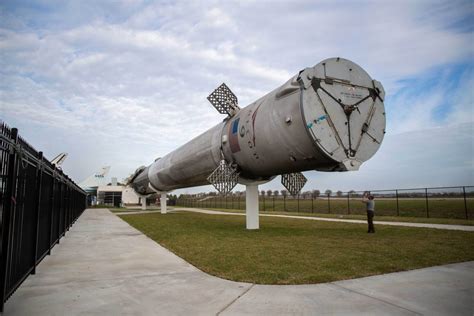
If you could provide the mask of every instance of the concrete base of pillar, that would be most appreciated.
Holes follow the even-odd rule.
[[[166,214],[167,212],[167,194],[165,193],[161,193],[160,203],[161,209],[161,214]]]
[[[258,184],[250,184],[246,186],[246,228],[250,230],[259,229],[259,199]]]

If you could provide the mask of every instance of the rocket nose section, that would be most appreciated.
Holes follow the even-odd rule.
[[[384,102],[385,92],[381,83],[371,78],[366,71],[352,61],[340,58],[332,58],[323,61],[314,67],[305,69],[300,76],[303,83],[302,110],[308,130],[316,145],[332,159],[339,163],[341,171],[355,170],[359,169],[360,165],[374,155],[382,143],[385,131],[385,117]]]

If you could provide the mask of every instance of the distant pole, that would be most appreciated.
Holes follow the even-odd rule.
[[[425,194],[426,208],[427,218],[429,218],[429,212],[428,197],[428,190],[429,189],[425,188]]]
[[[263,211],[266,211],[265,202],[265,195],[264,194],[262,195],[263,201]]]
[[[312,194],[312,207],[311,210],[313,214],[314,212],[314,197]]]
[[[282,196],[284,197],[284,210],[286,213],[286,195]]]
[[[397,216],[399,216],[399,199],[398,190],[396,190],[396,198],[397,212]]]
[[[468,211],[467,207],[466,194],[465,188],[463,185],[463,196],[464,202],[465,212],[465,216],[467,220],[468,218]]]
[[[297,210],[298,214],[300,210],[300,205],[299,200],[300,202],[299,198],[300,200],[300,196],[298,193],[297,198]]]
[[[273,201],[272,200],[273,207],[273,211],[275,211],[275,197],[274,195],[272,199]]]

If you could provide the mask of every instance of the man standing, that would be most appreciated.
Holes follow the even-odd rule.
[[[365,193],[363,197],[362,202],[366,204],[367,213],[368,229],[368,233],[375,233],[374,225],[373,222],[373,218],[375,214],[375,205],[374,196],[369,194],[370,193]]]

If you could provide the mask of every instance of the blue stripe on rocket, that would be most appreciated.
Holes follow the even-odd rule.
[[[233,154],[234,153],[238,152],[241,150],[239,145],[238,138],[239,122],[240,118],[236,118],[230,125],[229,130],[229,142],[230,148]]]

